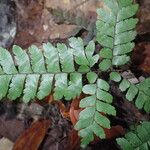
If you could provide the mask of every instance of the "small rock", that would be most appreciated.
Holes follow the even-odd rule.
[[[3,150],[12,150],[14,143],[7,139],[7,138],[4,138],[0,139],[0,149]]]
[[[132,84],[136,84],[140,82],[139,81],[134,75],[131,71],[126,71],[122,73],[123,78],[128,79]]]

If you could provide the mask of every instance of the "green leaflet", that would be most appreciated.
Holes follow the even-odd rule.
[[[89,127],[89,129],[87,128],[88,129],[83,129],[79,131],[79,135],[82,137],[82,141],[81,139],[82,145],[81,145],[84,149],[86,146],[86,144],[87,146],[89,142],[94,140],[94,135],[93,137],[92,131]]]
[[[100,70],[105,71],[107,71],[112,65],[112,63],[110,59],[104,59],[100,62],[99,66]]]
[[[94,134],[102,139],[106,138],[105,137],[105,133],[102,127],[100,126],[99,125],[96,121],[91,125],[90,129],[91,128]]]
[[[82,108],[91,107],[95,105],[96,100],[96,96],[94,95],[92,96],[91,96],[84,98],[80,101],[80,107]]]
[[[149,95],[150,91],[150,78],[145,79],[145,80],[140,83],[135,85],[131,83],[126,79],[123,79],[120,75],[119,73],[115,72],[111,72],[110,75],[110,80],[117,82],[119,82],[119,88],[122,92],[126,92],[126,96],[125,96],[128,101],[134,101],[137,108],[140,109],[144,109],[148,114],[150,111],[150,93]]]
[[[34,99],[36,95],[38,86],[38,83],[40,75],[36,75],[30,74],[32,75],[27,75],[25,86],[25,88],[23,92],[24,93],[23,100],[25,103],[28,103],[29,101]]]
[[[74,72],[75,70],[74,66],[73,53],[72,49],[68,49],[65,44],[58,44],[57,46],[59,53],[60,60],[63,73],[64,72]]]
[[[124,21],[122,21],[118,23],[117,22],[116,29],[116,34],[123,33],[123,32],[131,30],[135,28],[137,23],[138,23],[138,19],[132,18],[128,19]]]
[[[124,7],[121,9],[119,11],[117,15],[117,22],[127,19],[135,15],[138,9],[138,5],[136,4],[132,5],[129,6],[125,7]]]
[[[112,103],[113,98],[112,95],[107,92],[100,89],[98,89],[96,94],[98,99],[99,99],[108,103]]]
[[[95,82],[98,77],[98,75],[94,72],[89,72],[88,74],[87,72],[87,76],[86,74],[88,82],[91,83],[95,83]]]
[[[43,74],[41,78],[41,83],[37,94],[37,98],[41,100],[44,98],[49,95],[50,92],[51,94],[53,81],[54,75],[52,74]]]
[[[109,91],[110,86],[109,85],[105,80],[99,79],[98,78],[97,83],[98,88],[103,89],[101,90]]]
[[[99,19],[96,23],[96,26],[98,31],[101,35],[105,34],[103,35],[109,35],[107,36],[113,37],[114,35],[114,26],[112,26],[108,23],[106,23],[100,20]]]
[[[98,10],[97,8],[98,19],[99,19],[105,23],[107,23],[111,25],[112,26],[114,26],[116,23],[116,18],[114,14],[110,11],[104,10],[106,9],[99,8]],[[99,28],[97,29],[101,31],[101,29]]]
[[[132,18],[136,13],[138,9],[138,5],[136,4],[132,4],[132,0],[103,0],[104,4],[107,6],[102,9],[103,8],[101,8],[97,10],[98,15],[98,19],[96,23],[97,33],[97,41],[104,47],[100,52],[100,57],[102,58],[99,67],[100,65],[100,70],[105,71],[106,71],[113,66],[121,66],[126,64],[130,61],[130,57],[129,54],[132,50],[134,47],[134,43],[131,42],[135,39],[137,32],[136,34],[135,28],[138,21],[138,19]],[[108,64],[106,65],[103,64]]]
[[[105,128],[108,128],[109,130],[110,126],[110,120],[106,117],[97,112],[95,114],[95,118],[94,118],[97,123],[101,126]]]
[[[60,72],[59,60],[60,62],[59,57],[58,50],[53,46],[51,45],[53,44],[48,43],[46,44],[44,44],[43,47],[44,51],[44,55],[46,59],[47,69],[48,72],[56,73]]]
[[[130,101],[132,101],[135,97],[137,95],[138,91],[137,87],[134,85],[132,83],[128,90],[126,96],[126,98]]]
[[[109,104],[99,101],[98,100],[96,107],[98,111],[106,113],[106,114],[115,116],[116,115],[116,111],[114,107]]]
[[[110,75],[110,80],[112,80],[116,82],[120,82],[121,81],[121,77],[119,73],[117,72],[111,72]]]
[[[133,131],[128,132],[125,136],[125,138],[119,138],[118,137],[117,142],[123,150],[133,150],[137,149],[142,150],[149,150],[150,134],[149,135],[150,131],[150,123],[145,121],[143,122],[142,123],[142,124],[137,126]]]
[[[58,100],[62,99],[65,94],[67,91],[66,92],[67,86],[67,74],[66,73],[62,73],[60,74],[56,74],[55,79],[56,80],[55,83],[55,87],[54,92],[55,90],[54,97],[57,101]]]
[[[130,82],[128,80],[124,79],[123,79],[119,86],[119,89],[123,92],[127,90],[130,86]]]
[[[97,33],[97,41],[104,47],[112,49],[113,48],[113,44],[114,40],[113,38],[106,35],[103,35],[99,33]]]
[[[118,45],[114,47],[113,54],[114,56],[123,55],[132,51],[132,50],[135,46],[135,44],[133,43],[128,43],[126,44]],[[120,51],[120,49],[121,49],[121,50]]]
[[[10,81],[12,77],[13,76],[9,75],[4,76],[6,75],[1,75],[0,78],[0,84],[1,82],[0,86],[1,84],[0,89],[0,100],[6,96],[9,86]]]
[[[130,0],[119,0],[118,2],[120,7],[123,8],[121,7],[126,7],[132,4],[132,1]]]
[[[123,65],[125,65],[128,61],[129,63],[130,57],[126,55],[122,55],[120,56],[114,56],[112,60],[112,64],[116,66]]]
[[[32,72],[30,62],[29,57],[26,52],[27,51],[23,51],[22,48],[16,45],[14,45],[13,48],[13,52],[15,55],[15,59],[18,66],[19,73],[31,73]]]
[[[89,72],[90,70],[91,69],[87,66],[80,66],[78,70],[78,72],[84,73],[85,72]]]
[[[31,45],[33,46],[29,47],[29,51],[31,59],[32,68],[33,72],[38,73],[42,73],[46,72],[44,60],[44,57],[41,50],[39,50],[35,45]]]
[[[113,57],[112,50],[108,48],[104,48],[100,51],[100,55],[99,53],[100,57],[110,59]]]
[[[19,98],[22,93],[24,85],[24,83],[26,75],[16,75],[14,76],[13,76],[10,86],[7,97],[12,100],[14,100],[18,98],[18,96]]]
[[[136,31],[130,31],[122,33],[116,35],[114,45],[120,45],[125,44],[129,42],[134,40],[136,36],[137,32],[136,34]]]
[[[91,84],[87,85],[83,86],[83,87],[82,91],[86,94],[88,94],[92,95],[96,93],[96,85],[94,84]]]
[[[7,50],[0,47],[0,64],[3,68],[3,72],[7,74],[13,74],[17,73],[17,71],[14,64],[13,60],[10,54]]]
[[[82,137],[81,142],[81,146],[84,147],[92,141],[94,136],[95,135],[103,139],[105,138],[105,133],[103,128],[110,128],[110,122],[108,118],[105,116],[108,115],[106,114],[115,116],[116,115],[116,111],[114,107],[111,105],[112,101],[112,95],[108,93],[109,87],[108,83],[105,81],[101,79],[97,79],[96,83],[90,84],[85,85],[82,90],[83,92],[84,93],[89,95],[91,95],[84,98],[80,101],[80,107],[83,108],[85,108],[80,112],[79,117],[79,119],[75,126],[75,130],[79,130],[79,136]],[[103,112],[107,115],[102,115],[101,112]]]

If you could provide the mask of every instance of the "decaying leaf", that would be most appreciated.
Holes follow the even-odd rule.
[[[44,138],[47,131],[50,126],[51,122],[50,120],[40,120],[36,122],[31,125],[31,127],[26,130],[17,140],[13,148],[13,150],[37,150],[39,147]]]
[[[134,65],[138,68],[142,70],[147,73],[150,73],[150,43],[143,42],[138,44],[137,44],[134,51],[132,58]]]
[[[76,130],[72,129],[69,135],[68,146],[67,148],[70,150],[76,150],[80,148],[80,139],[78,135],[78,132]]]
[[[79,107],[79,103],[81,99],[85,97],[86,96],[82,94],[81,96],[77,98],[72,101],[71,106],[69,112],[70,119],[73,125],[75,125],[78,120],[79,114],[80,113],[82,109],[80,108]]]

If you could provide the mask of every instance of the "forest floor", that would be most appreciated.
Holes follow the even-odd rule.
[[[104,6],[101,0],[20,0],[0,0],[0,45],[10,50],[11,52],[12,45],[15,44],[20,46],[24,49],[28,48],[31,44],[35,44],[40,48],[43,42],[51,42],[55,44],[59,42],[67,43],[67,39],[72,36],[81,37],[87,44],[95,35],[95,24],[97,16],[96,13],[96,8]],[[24,104],[20,102],[12,102],[6,99],[0,103],[0,150],[11,150],[15,146],[14,150],[80,150],[80,140],[76,131],[72,128],[78,118],[77,116],[80,111],[78,104],[82,96],[70,102],[57,102],[53,101],[52,94],[42,101],[35,101],[29,104]],[[136,29],[138,34],[135,40],[136,46],[134,49],[132,56],[132,63],[128,69],[128,71],[122,71],[124,76],[130,79],[131,82],[136,83],[149,76],[150,72],[150,0],[135,0],[135,2],[139,3],[139,11],[137,15],[139,22]],[[116,86],[112,84],[112,88],[111,90],[114,97],[114,105],[120,114],[114,118],[110,118],[114,127],[110,133],[109,131],[109,139],[103,140],[97,139],[86,148],[88,150],[120,150],[115,141],[115,136],[122,136],[132,123],[140,122],[138,121],[150,118],[132,104],[126,101],[122,93],[120,93]],[[101,48],[98,44],[97,47],[97,51]]]

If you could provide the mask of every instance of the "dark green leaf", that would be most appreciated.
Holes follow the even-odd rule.
[[[99,65],[100,70],[102,71],[106,71],[110,68],[112,64],[110,59],[103,59]]]
[[[111,72],[110,75],[110,80],[117,82],[120,82],[121,81],[121,77],[119,73],[117,72]]]

